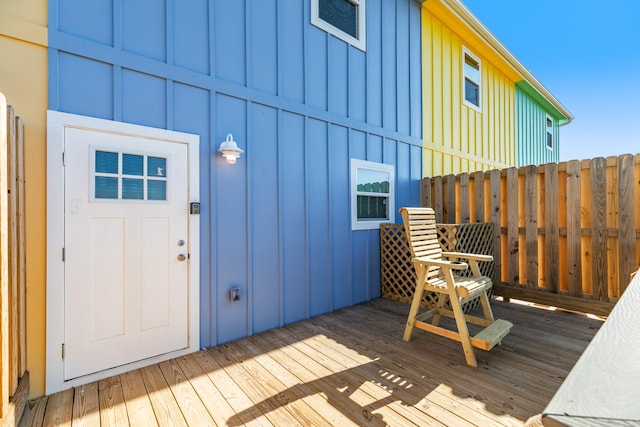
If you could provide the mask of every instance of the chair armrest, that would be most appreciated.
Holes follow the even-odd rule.
[[[471,260],[484,261],[493,261],[493,256],[489,255],[477,254],[466,253],[452,252],[443,252],[442,255],[443,257],[452,258],[459,258]]]
[[[450,261],[442,259],[435,259],[427,257],[417,257],[412,259],[411,261],[430,266],[434,266],[448,268],[458,270],[465,270],[468,268],[468,264],[464,262],[454,261]]]

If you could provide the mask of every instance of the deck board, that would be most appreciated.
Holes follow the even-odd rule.
[[[226,400],[237,414],[231,419],[236,421],[233,425],[240,425],[244,424],[254,426],[272,426],[272,423],[262,416],[262,412],[252,402],[250,398],[246,395],[235,381],[226,373],[209,353],[208,351],[200,351],[193,355],[205,373],[220,391],[225,400]]]
[[[130,427],[149,427],[158,426],[157,421],[148,395],[144,383],[140,370],[139,369],[120,375],[125,404],[128,414]]]
[[[21,421],[21,426],[75,425],[119,425],[185,425],[189,426],[212,425],[341,425],[523,426],[527,419],[543,410],[603,321],[578,314],[497,300],[492,303],[496,317],[511,321],[514,326],[501,345],[488,352],[477,350],[478,368],[467,367],[460,343],[420,331],[414,331],[412,341],[408,343],[402,340],[408,305],[380,299],[324,315],[80,387],[30,402]]]
[[[100,425],[107,427],[114,426],[119,426],[128,423],[128,417],[126,407],[124,402],[124,398],[121,381],[119,376],[105,379],[98,382],[99,405]],[[74,411],[76,406],[74,402]]]
[[[206,406],[216,425],[224,425],[228,419],[235,416],[235,412],[214,384],[209,378],[192,355],[188,355],[177,359],[177,360],[188,380],[193,386],[199,397]]]
[[[99,425],[100,419],[98,383],[93,382],[88,384],[77,387],[74,394],[74,401],[72,416],[72,422],[73,426],[84,427]]]
[[[171,360],[160,363],[159,366],[177,402],[188,425],[194,425],[207,427],[216,425],[206,408],[203,402],[199,397],[193,386],[188,380],[176,360]]]
[[[142,377],[149,395],[152,407],[159,425],[182,426],[188,426],[183,416],[180,408],[163,375],[159,365],[152,365],[141,369]]]

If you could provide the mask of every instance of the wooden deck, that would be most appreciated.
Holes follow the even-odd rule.
[[[476,350],[479,368],[467,367],[460,343],[415,330],[411,343],[401,340],[408,306],[381,299],[298,323],[36,400],[28,404],[20,426],[107,426],[310,425],[376,425],[521,426],[530,417],[542,411],[602,323],[585,315],[543,309],[521,304],[493,301],[495,317],[510,320],[515,326],[501,345],[488,352]]]

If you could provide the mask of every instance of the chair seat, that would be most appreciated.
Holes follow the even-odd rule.
[[[486,276],[474,277],[470,278],[457,276],[459,277],[455,277],[455,283],[456,291],[459,297],[465,300],[471,300],[478,297],[483,292],[490,290],[493,284],[491,278]],[[427,280],[425,288],[427,290],[435,292],[447,292],[447,284],[445,276],[439,276]]]

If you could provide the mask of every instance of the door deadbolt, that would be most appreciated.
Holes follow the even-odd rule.
[[[185,245],[185,241],[183,240],[178,240],[177,244],[180,248],[181,247]]]

